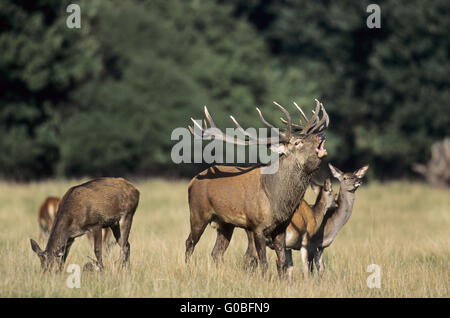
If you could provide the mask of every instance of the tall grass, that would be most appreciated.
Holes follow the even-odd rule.
[[[189,232],[189,217],[187,201],[187,181],[166,181],[154,179],[136,183],[141,193],[140,203],[135,216],[131,232],[131,265],[129,270],[122,270],[115,263],[119,255],[119,247],[114,247],[110,254],[104,256],[105,272],[82,272],[81,288],[70,289],[66,285],[66,279],[70,274],[65,272],[55,275],[41,275],[39,260],[30,248],[29,237],[39,239],[37,216],[38,207],[47,195],[61,195],[71,186],[81,180],[43,182],[26,184],[0,182],[0,254],[0,297],[7,297],[449,297],[450,223],[450,194],[448,190],[430,189],[426,185],[397,182],[384,184],[374,183],[361,187],[357,193],[353,214],[348,223],[341,231],[332,246],[325,251],[326,276],[321,278],[303,279],[299,265],[295,267],[295,280],[292,284],[279,279],[276,273],[275,253],[268,249],[269,267],[268,275],[262,279],[259,271],[253,273],[243,270],[242,257],[246,248],[246,237],[244,231],[236,229],[231,243],[225,255],[224,263],[218,266],[213,263],[210,255],[215,239],[215,231],[208,227],[196,248],[190,266],[186,267],[184,263],[185,241]],[[66,263],[82,265],[88,261],[87,256],[94,257],[93,248],[84,236],[75,241]],[[369,264],[378,264],[381,269],[381,288],[368,289],[366,281],[369,274],[366,270]],[[300,254],[294,252],[294,264],[300,265]],[[45,248],[45,241],[39,238],[40,248]],[[312,202],[312,194],[308,192],[306,198]]]

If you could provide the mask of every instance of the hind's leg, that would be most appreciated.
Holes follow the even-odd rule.
[[[110,238],[112,229],[111,231],[110,228],[103,228],[102,231],[102,238],[103,244],[105,248],[105,252],[108,253],[114,244],[114,243]]]
[[[287,249],[286,252],[286,268],[287,276],[290,282],[294,281],[293,280],[293,270],[294,268],[292,256],[292,251],[291,249]]]
[[[96,264],[99,270],[101,271],[103,270],[102,255],[102,231],[101,227],[99,227],[93,232],[94,240],[94,252],[97,260],[97,264]]]
[[[314,261],[319,277],[322,277],[323,274],[325,269],[323,261],[323,248],[319,248],[315,254],[314,255]]]
[[[119,227],[120,225],[120,231],[119,238],[118,242],[121,248],[120,259],[120,261],[124,267],[129,264],[130,246],[130,245],[128,240],[134,214],[132,213],[128,213],[130,214],[125,215],[121,221]]]
[[[213,259],[216,263],[219,262],[223,262],[223,256],[226,250],[229,245],[234,230],[234,226],[230,224],[225,223],[221,223],[220,222],[219,227],[217,230],[217,237],[215,245],[213,249],[212,254]]]
[[[248,230],[246,230],[246,232],[248,240],[248,247],[243,259],[244,263],[244,268],[247,269],[253,270],[257,268],[258,262],[258,255],[256,250],[254,237],[252,232]]]

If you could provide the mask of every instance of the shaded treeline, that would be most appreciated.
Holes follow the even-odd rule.
[[[291,107],[293,100],[310,110],[316,97],[322,101],[330,115],[331,123],[327,133],[329,160],[347,171],[368,162],[378,178],[412,176],[411,163],[427,161],[431,143],[450,134],[450,98],[449,55],[450,3],[446,1],[378,1],[381,8],[381,29],[369,29],[366,25],[368,1],[242,1],[165,1],[161,0],[133,1],[64,1],[54,0],[18,1],[7,0],[0,3],[0,171],[1,177],[26,180],[54,176],[157,174],[191,175],[201,167],[190,164],[174,165],[169,154],[174,143],[170,138],[173,128],[186,126],[190,117],[202,119],[202,106],[207,105],[220,127],[233,127],[228,115],[233,114],[244,127],[261,127],[254,107],[259,106],[269,120],[280,125],[278,111],[270,104],[274,100]],[[69,3],[78,3],[81,8],[81,29],[66,28],[66,8]]]

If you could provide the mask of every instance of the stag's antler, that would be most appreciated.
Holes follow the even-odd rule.
[[[295,107],[298,109],[304,119],[305,119],[306,123],[307,124],[303,125],[301,120],[299,120],[299,124],[291,124],[295,131],[300,132],[301,135],[308,135],[314,133],[318,133],[322,131],[329,126],[329,117],[322,103],[315,99],[316,103],[316,108],[312,111],[313,115],[309,120],[300,107],[294,102]],[[322,109],[323,116],[319,121],[319,113]],[[284,118],[280,118],[283,123],[288,124],[288,123]]]
[[[240,132],[249,139],[248,140],[244,140],[230,136],[222,132],[215,124],[206,106],[205,105],[204,110],[206,119],[208,122],[210,127],[208,128],[207,124],[205,120],[203,121],[204,127],[201,127],[192,117],[191,119],[196,127],[199,128],[203,135],[199,135],[191,126],[188,126],[191,133],[199,138],[204,139],[214,139],[221,140],[225,142],[234,144],[247,146],[248,145],[264,144],[267,145],[275,144],[283,141],[282,134],[279,135],[280,138],[275,137],[265,138],[259,138],[245,131],[233,116],[229,116]],[[214,128],[214,133],[208,129]],[[269,127],[276,129],[274,126]]]
[[[203,133],[200,135],[190,126],[188,126],[192,134],[202,139],[216,139],[239,145],[247,145],[264,144],[269,145],[279,143],[288,143],[294,131],[299,131],[301,135],[307,135],[323,131],[329,125],[329,118],[322,103],[320,103],[316,98],[316,108],[313,112],[313,115],[309,120],[300,107],[294,102],[294,104],[306,121],[305,125],[303,125],[300,119],[299,124],[294,124],[288,111],[281,105],[274,101],[274,104],[283,112],[287,119],[281,118],[281,120],[287,127],[284,131],[278,132],[278,136],[267,138],[259,138],[245,131],[233,116],[229,116],[238,129],[249,140],[236,139],[235,136],[229,136],[217,128],[205,105],[204,109],[206,120],[203,120],[203,127],[191,118],[194,124]],[[260,119],[264,125],[271,129],[277,129],[277,128],[265,120],[259,108],[256,109],[259,115]],[[208,130],[207,121],[210,127],[214,129],[215,135]],[[323,116],[319,121],[319,113],[322,110]]]

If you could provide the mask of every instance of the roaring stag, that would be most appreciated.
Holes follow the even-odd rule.
[[[235,227],[243,228],[253,233],[263,276],[267,269],[266,248],[266,238],[272,241],[277,255],[277,269],[280,274],[286,273],[285,230],[293,214],[301,202],[312,175],[318,168],[323,157],[327,155],[324,148],[325,138],[322,132],[329,124],[329,118],[322,104],[316,100],[316,107],[313,115],[309,120],[298,105],[294,103],[306,121],[304,126],[300,120],[298,124],[293,123],[289,112],[278,103],[274,102],[287,118],[282,120],[286,125],[286,129],[278,133],[278,138],[259,138],[246,133],[235,119],[231,117],[236,126],[245,134],[248,140],[238,140],[231,136],[225,134],[216,127],[206,107],[205,115],[210,127],[219,132],[214,134],[215,139],[242,145],[261,144],[268,145],[280,154],[277,171],[271,174],[262,173],[263,164],[245,168],[241,167],[216,165],[204,170],[192,179],[188,188],[188,195],[191,231],[186,241],[186,264],[208,223],[213,222],[217,225],[217,239],[212,254],[214,261],[223,260],[223,255],[229,244]],[[189,126],[192,133],[204,139],[211,139],[211,134],[193,121],[202,131],[201,137]],[[276,128],[266,121],[257,107],[261,121],[269,128]],[[319,118],[320,111],[324,115]]]
[[[139,191],[129,182],[121,178],[99,178],[70,188],[60,201],[55,220],[51,230],[45,251],[42,251],[38,244],[32,239],[30,239],[32,249],[38,256],[41,262],[41,266],[44,271],[52,271],[57,264],[57,270],[60,271],[68,255],[71,246],[76,238],[90,232],[94,235],[94,251],[97,260],[95,264],[99,270],[103,270],[102,255],[102,229],[110,227],[117,242],[121,248],[120,259],[123,266],[127,265],[129,260],[130,246],[128,239],[134,214],[139,202]]]
[[[304,199],[293,215],[291,221],[286,229],[286,265],[289,278],[292,278],[293,270],[292,249],[301,251],[301,256],[304,261],[303,266],[303,271],[306,276],[309,273],[308,268],[308,250],[309,242],[319,229],[322,223],[324,216],[327,211],[334,203],[334,193],[332,187],[331,180],[327,177],[323,186],[319,186],[317,190],[318,194],[314,205],[310,206]],[[247,266],[254,267],[257,263],[256,254],[257,256],[253,236],[247,229],[248,245],[247,251],[244,257],[244,262]],[[269,240],[268,247],[274,248]]]

